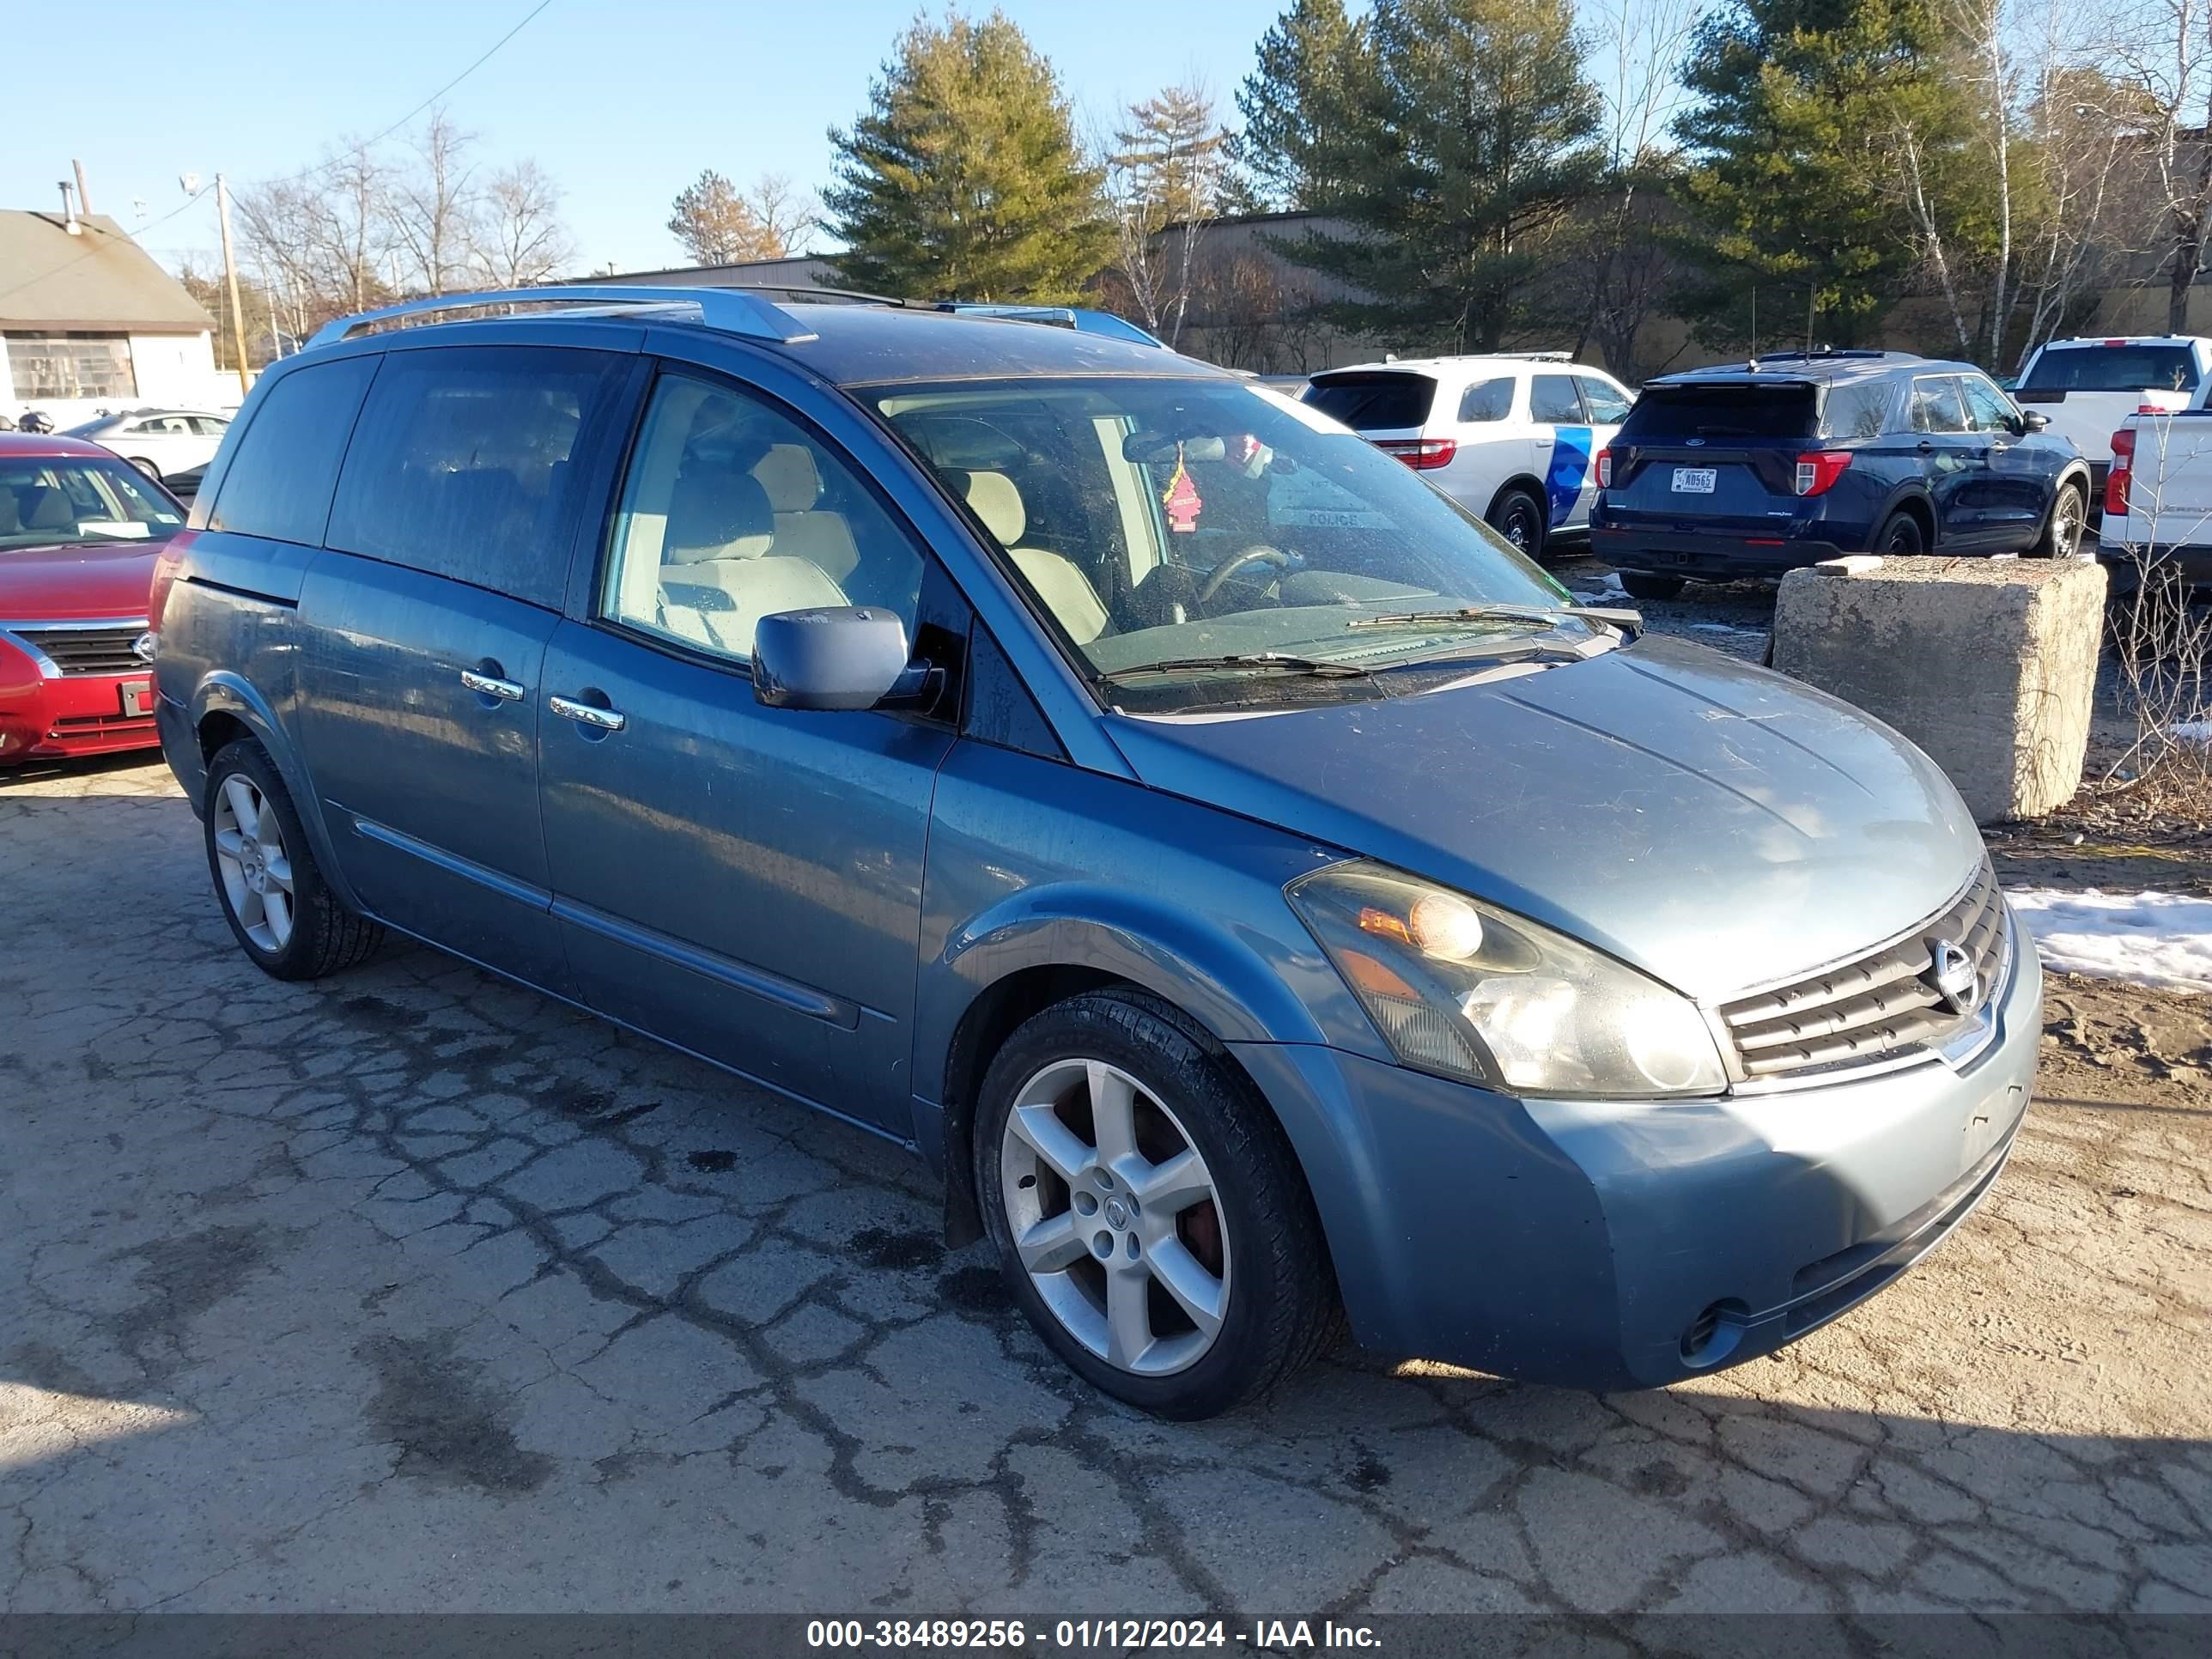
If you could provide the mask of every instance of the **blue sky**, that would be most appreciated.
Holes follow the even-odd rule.
[[[530,11],[536,0],[382,0],[373,7],[324,0],[206,0],[192,4],[110,0],[93,9],[49,4],[9,7],[7,138],[0,146],[0,206],[53,208],[73,157],[85,163],[94,208],[115,217],[166,262],[216,246],[212,197],[155,224],[182,204],[177,174],[226,173],[235,185],[307,167],[327,142],[386,127],[462,70]],[[582,267],[649,268],[681,263],[681,252],[662,227],[675,192],[708,165],[745,184],[761,172],[781,172],[811,187],[828,177],[827,127],[851,121],[893,40],[915,15],[914,0],[551,0],[548,7],[447,97],[459,124],[479,134],[487,161],[533,155],[562,185]],[[1224,103],[1253,64],[1254,46],[1286,0],[1003,0],[1005,9],[1053,60],[1079,110],[1107,120],[1120,103],[1198,71]]]

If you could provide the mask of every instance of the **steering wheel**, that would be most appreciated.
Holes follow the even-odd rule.
[[[1267,562],[1281,568],[1294,562],[1292,556],[1267,544],[1255,544],[1240,550],[1214,567],[1196,593],[1194,604],[1201,607],[1210,604],[1231,575],[1245,566],[1255,562]]]

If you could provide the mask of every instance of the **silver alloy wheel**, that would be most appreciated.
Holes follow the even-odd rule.
[[[2053,556],[2059,558],[2072,558],[2078,554],[2086,512],[2081,494],[2069,485],[2061,490],[2054,512],[2051,545]]]
[[[1132,1075],[1099,1059],[1070,1058],[1045,1067],[1023,1085],[1007,1117],[999,1156],[1002,1200],[1017,1253],[1040,1297],[1064,1328],[1088,1350],[1121,1370],[1154,1377],[1184,1370],[1207,1353],[1220,1331],[1231,1290],[1231,1250],[1215,1183],[1194,1141],[1170,1110]]]
[[[242,930],[257,947],[273,955],[283,950],[292,935],[295,916],[293,872],[276,814],[261,792],[242,774],[234,774],[225,779],[215,801],[213,823],[217,866],[227,902]]]

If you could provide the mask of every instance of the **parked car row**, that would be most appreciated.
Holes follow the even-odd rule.
[[[1535,358],[1431,374],[1428,409],[1390,409],[1401,454],[1493,427],[1510,470],[1448,499],[1313,405],[1140,342],[914,307],[790,304],[726,290],[531,289],[533,316],[437,319],[478,298],[426,302],[336,325],[257,385],[153,574],[151,645],[162,750],[201,820],[213,894],[248,961],[287,980],[341,971],[396,928],[911,1146],[944,1176],[949,1235],[988,1237],[1016,1304],[1073,1370],[1123,1401],[1173,1417],[1214,1413],[1290,1375],[1346,1323],[1363,1344],[1581,1387],[1655,1386],[1774,1350],[1874,1295],[1950,1232],[1996,1180],[2024,1109],[2039,1029],[2040,976],[1956,791],[1896,734],[1808,688],[1581,605],[1476,517],[1501,488],[1539,503],[1530,541],[1607,511],[1600,457],[1670,478],[1604,376]],[[1794,444],[1821,447],[1822,386]]]
[[[1540,556],[1553,539],[1586,537],[1593,552],[1616,567],[1629,593],[1654,600],[1675,595],[1686,580],[1765,577],[1849,552],[2050,555],[2075,549],[2096,493],[2096,476],[2071,438],[2055,433],[2041,409],[2023,409],[1974,365],[1884,351],[1788,352],[1662,377],[1634,394],[1601,371],[1553,354],[1492,355],[1360,366],[1315,375],[1302,398],[1420,471],[1522,551]],[[2036,362],[2066,361],[2052,346]]]

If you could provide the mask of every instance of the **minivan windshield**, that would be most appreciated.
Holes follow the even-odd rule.
[[[1116,705],[1144,713],[1222,703],[1329,700],[1399,694],[1469,672],[1470,660],[1607,649],[1614,635],[1565,613],[1570,595],[1474,517],[1358,435],[1275,392],[1231,380],[1121,378],[969,381],[872,389],[863,393],[1005,552],[1006,565]]]
[[[123,461],[73,456],[0,457],[0,553],[31,546],[125,541],[162,541],[184,527],[185,514],[170,497],[149,484],[137,470]]]

